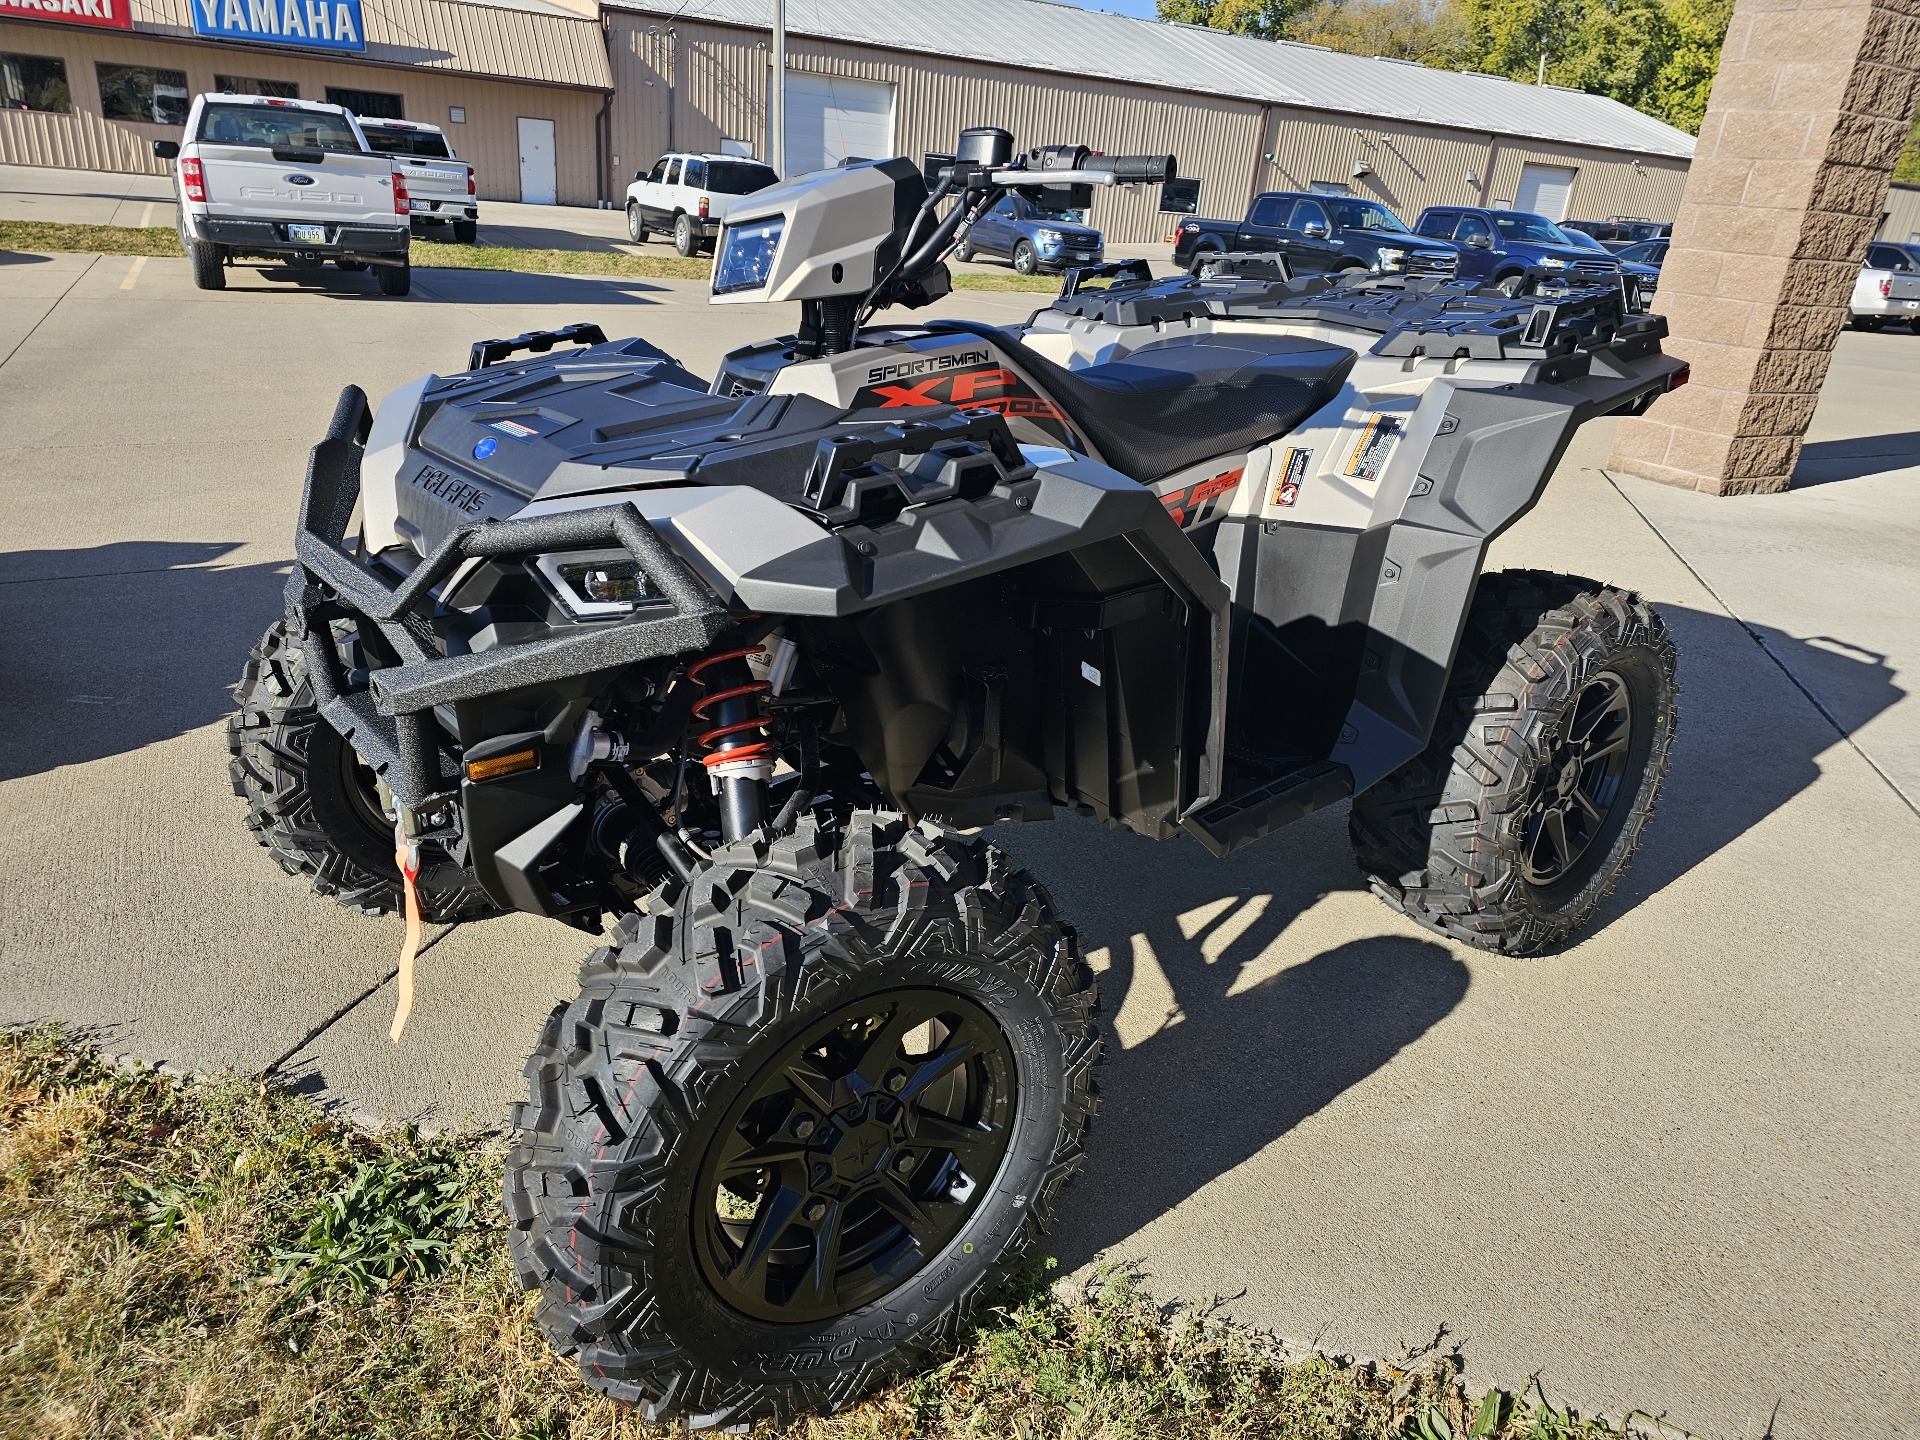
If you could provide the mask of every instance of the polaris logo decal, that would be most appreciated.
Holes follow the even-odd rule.
[[[479,513],[484,507],[488,498],[488,492],[429,463],[423,466],[412,478],[410,483],[423,492],[454,508],[469,514]]]
[[[865,382],[867,386],[879,386],[889,380],[990,364],[992,356],[984,350],[971,350],[902,361],[895,364],[870,367]]]

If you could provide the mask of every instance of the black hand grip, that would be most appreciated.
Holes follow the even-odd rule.
[[[1163,183],[1176,177],[1177,161],[1173,155],[1143,155],[1117,156],[1101,155],[1088,157],[1083,163],[1083,168],[1088,171],[1111,173],[1122,183]]]

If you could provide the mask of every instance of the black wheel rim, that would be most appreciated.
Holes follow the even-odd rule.
[[[886,991],[845,1007],[786,1044],[744,1089],[709,1146],[695,1189],[695,1242],[703,1275],[728,1306],[754,1319],[788,1324],[822,1321],[868,1304],[902,1285],[947,1246],[980,1204],[1006,1156],[1015,1118],[1016,1070],[1012,1049],[996,1022],[974,1002],[947,991],[915,988]]]
[[[1624,679],[1612,670],[1595,675],[1579,692],[1537,778],[1534,797],[1526,815],[1523,833],[1523,876],[1529,884],[1543,889],[1583,878],[1586,862],[1599,856],[1605,848],[1597,844],[1624,798],[1636,718],[1631,693]]]
[[[343,739],[338,746],[342,788],[353,812],[373,836],[390,841],[394,832],[394,821],[384,810],[380,800],[377,775]]]

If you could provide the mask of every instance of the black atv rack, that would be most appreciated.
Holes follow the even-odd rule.
[[[533,331],[507,339],[496,339],[475,342],[471,348],[467,370],[472,371],[480,370],[506,359],[518,352],[548,353],[558,344],[570,343],[585,346],[607,344],[607,336],[598,324],[582,322],[548,331]]]
[[[416,808],[449,785],[434,737],[434,706],[706,647],[733,621],[728,612],[630,504],[625,503],[537,518],[508,520],[455,530],[398,585],[390,585],[346,548],[345,535],[360,492],[360,462],[371,422],[366,395],[351,384],[343,390],[325,437],[311,452],[296,538],[297,563],[285,590],[289,623],[302,640],[311,682],[323,714],[406,805]],[[511,557],[597,545],[623,547],[666,603],[571,634],[475,653],[440,657],[432,628],[437,586],[470,559]],[[350,689],[329,621],[340,616],[371,621],[400,663],[371,670],[367,690]]]

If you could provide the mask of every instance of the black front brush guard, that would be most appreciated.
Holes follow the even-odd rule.
[[[455,530],[397,586],[388,584],[346,548],[346,532],[360,493],[360,464],[372,421],[367,398],[357,386],[344,388],[324,439],[311,451],[296,539],[297,562],[286,588],[288,620],[301,639],[309,678],[322,714],[407,807],[414,808],[458,782],[442,769],[433,707],[706,648],[733,620],[726,609],[629,503]],[[435,588],[468,560],[618,544],[673,609],[580,626],[576,632],[475,653],[444,656],[434,633]],[[368,690],[348,690],[329,621],[340,614],[375,625],[401,663],[371,671]]]

